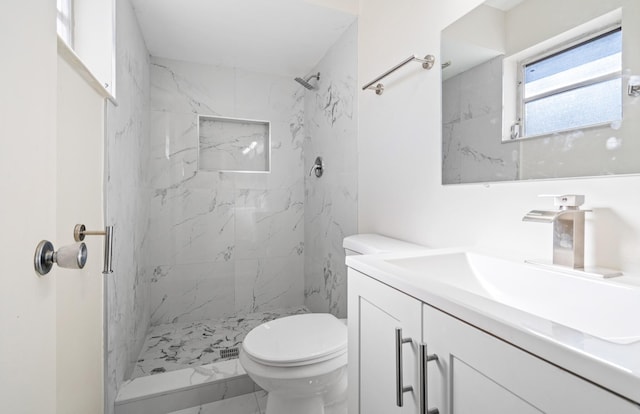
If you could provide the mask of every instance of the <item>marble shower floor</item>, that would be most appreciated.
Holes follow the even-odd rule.
[[[208,364],[238,357],[224,355],[226,351],[240,346],[245,336],[250,330],[264,322],[286,316],[310,312],[306,307],[296,307],[258,312],[218,319],[193,322],[181,322],[151,327],[143,345],[142,350],[131,377],[134,378]]]

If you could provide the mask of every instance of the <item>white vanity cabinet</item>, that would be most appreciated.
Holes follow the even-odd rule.
[[[639,406],[603,388],[566,371],[475,327],[357,271],[349,268],[349,414],[427,413],[420,412],[419,402],[420,386],[420,345],[426,344],[427,355],[437,355],[437,360],[426,362],[428,409],[438,409],[440,414],[466,414],[591,413],[640,414]],[[402,328],[402,337],[411,339],[410,343],[402,344],[402,360],[403,386],[411,386],[413,390],[404,393],[403,408],[397,405],[396,347],[395,328]]]
[[[428,305],[423,304],[423,340],[427,345],[428,353],[438,355],[438,360],[427,364],[429,391],[429,408],[438,408],[441,413],[490,413],[494,414],[563,413],[640,413],[638,406],[592,383],[587,381]]]
[[[397,393],[396,328],[400,328],[404,338],[411,338],[411,342],[400,344],[402,352],[402,378],[404,386],[411,386],[417,391],[418,368],[417,345],[422,333],[422,303],[417,300],[349,268],[348,293],[349,333],[348,344],[349,359],[348,363],[349,377],[349,413],[385,414],[418,412],[418,400],[415,393],[409,392],[403,394],[403,407],[397,406]],[[357,385],[353,387],[354,379]]]

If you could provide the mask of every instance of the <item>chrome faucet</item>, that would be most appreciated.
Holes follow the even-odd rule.
[[[567,266],[574,269],[584,269],[584,237],[585,213],[592,210],[580,210],[580,206],[584,203],[585,199],[584,195],[570,195],[550,196],[540,196],[542,197],[554,197],[554,205],[559,209],[554,211],[534,210],[530,211],[523,217],[523,221],[527,221],[549,223],[553,223],[553,265]]]

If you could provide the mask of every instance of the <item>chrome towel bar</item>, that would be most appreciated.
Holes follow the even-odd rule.
[[[435,61],[435,57],[432,55],[426,55],[424,58],[420,58],[414,55],[412,55],[407,58],[375,79],[363,86],[362,90],[370,89],[375,90],[377,95],[381,95],[384,90],[384,85],[381,83],[376,83],[378,82],[400,68],[411,62],[418,62],[422,63],[422,67],[427,70],[430,70],[434,65]],[[374,86],[372,85],[377,84]]]

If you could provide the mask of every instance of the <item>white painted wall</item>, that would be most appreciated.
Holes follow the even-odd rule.
[[[446,28],[445,33],[446,37],[452,40],[471,44],[480,47],[495,50],[501,53],[505,53],[505,12],[486,5],[482,5],[474,9]]]
[[[95,225],[101,225],[102,163],[102,98],[63,62],[59,62],[56,51],[55,3],[47,0],[30,0],[6,4],[0,22],[4,35],[0,39],[0,46],[8,58],[4,60],[0,72],[3,92],[0,96],[0,123],[3,133],[0,154],[0,190],[2,194],[0,248],[0,259],[3,265],[0,294],[0,328],[3,334],[0,343],[0,411],[10,413],[102,413],[102,349],[101,276],[92,270],[100,260],[100,255],[91,257],[85,272],[73,273],[54,267],[48,275],[39,277],[33,269],[34,251],[39,240],[48,239],[58,248],[73,241],[71,222],[85,219]],[[90,246],[90,253],[102,251],[99,244]]]
[[[441,186],[441,115],[439,70],[425,71],[413,63],[385,82],[386,90],[382,96],[377,96],[371,91],[359,91],[359,231],[380,233],[436,247],[464,245],[476,245],[510,251],[514,257],[551,259],[551,226],[521,222],[522,216],[531,209],[553,207],[550,200],[537,198],[538,193],[584,193],[587,198],[586,208],[594,209],[587,219],[586,262],[590,264],[619,268],[627,272],[640,271],[640,217],[637,213],[640,203],[640,176],[493,184]],[[458,0],[447,2],[432,0],[366,0],[361,3],[359,26],[359,84],[368,81],[414,52],[419,55],[434,53],[439,60],[440,30],[479,4],[481,0]]]
[[[115,0],[75,0],[74,5],[74,51],[106,90],[115,97],[115,78],[114,51],[115,47],[114,28]]]
[[[55,3],[47,0],[28,0],[4,3],[0,21],[3,34],[0,38],[0,48],[3,52],[3,60],[0,71],[0,123],[2,132],[0,155],[0,192],[2,199],[0,210],[0,261],[3,265],[0,280],[0,391],[1,411],[9,413],[54,413],[56,402],[56,345],[55,340],[56,318],[55,270],[45,278],[38,278],[33,267],[33,256],[36,245],[42,238],[55,237],[56,225],[56,169],[56,64]]]
[[[637,16],[637,2],[630,0],[562,0],[562,11],[558,12],[558,0],[537,0],[535,1],[525,1],[507,13],[505,22],[506,38],[506,48],[507,54],[516,53],[531,46],[583,24],[620,7],[624,9],[623,13],[629,19],[625,25],[625,36],[634,37],[639,29],[635,25],[633,15]]]
[[[85,224],[90,231],[104,228],[102,207],[103,171],[104,99],[60,56],[58,60],[57,127],[57,227],[56,248],[73,243],[73,229],[76,224]],[[83,270],[57,269],[55,279],[57,291],[56,323],[57,331],[56,344],[57,366],[57,412],[68,414],[100,413],[103,409],[103,277],[102,272],[103,258],[103,237],[89,236],[85,240],[88,251],[87,262]]]

